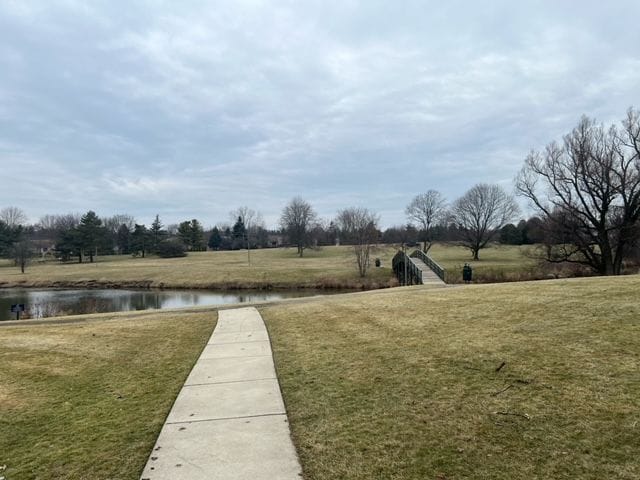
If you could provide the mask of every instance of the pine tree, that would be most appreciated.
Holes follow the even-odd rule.
[[[94,260],[94,255],[97,251],[99,245],[104,243],[106,234],[106,230],[102,225],[102,221],[96,214],[94,211],[88,211],[81,219],[80,223],[77,229],[79,233],[80,243],[82,250],[88,253],[91,264]]]
[[[150,227],[151,243],[151,252],[157,253],[159,245],[167,234],[167,233],[163,228],[164,225],[161,223],[158,213]]]
[[[127,225],[123,224],[118,228],[117,234],[117,245],[119,253],[126,254],[130,253],[131,233]]]
[[[148,251],[149,242],[149,234],[148,230],[145,225],[135,224],[134,230],[131,235],[131,251],[136,255],[140,252],[143,259],[145,256],[145,252]]]
[[[198,251],[205,250],[206,246],[204,239],[204,234],[203,229],[200,223],[197,219],[193,219],[190,221],[185,221],[180,223],[178,229],[178,235],[183,244],[191,251]]]
[[[211,232],[208,243],[209,248],[213,250],[219,250],[222,244],[222,237],[217,227],[214,227],[212,231]]]

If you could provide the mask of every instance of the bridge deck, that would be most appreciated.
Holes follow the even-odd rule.
[[[417,268],[421,270],[422,274],[422,278],[423,284],[438,285],[445,285],[445,282],[440,279],[429,267],[421,260],[411,256],[410,260]]]

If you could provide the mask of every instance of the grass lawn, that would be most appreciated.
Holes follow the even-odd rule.
[[[469,263],[473,269],[474,282],[483,283],[526,280],[546,278],[550,272],[548,266],[546,269],[528,255],[533,247],[525,245],[521,246],[492,244],[487,248],[480,251],[478,261],[473,261],[470,250],[457,245],[451,244],[436,243],[429,251],[429,255],[446,270],[446,283],[462,283],[462,269],[465,263]]]
[[[395,251],[390,248],[379,248],[373,255],[382,259],[383,268],[371,268],[365,279],[359,279],[352,247],[324,247],[318,250],[305,250],[304,258],[299,258],[294,248],[251,250],[251,265],[247,264],[247,251],[195,252],[184,258],[162,259],[156,257],[136,258],[129,256],[99,256],[97,263],[74,263],[62,264],[58,262],[34,263],[27,267],[25,275],[7,261],[0,265],[0,286],[81,287],[92,286],[190,288],[289,288],[310,287],[371,288],[395,284],[391,270],[391,259]]]
[[[296,443],[307,480],[334,479],[599,479],[640,479],[640,276],[470,286],[431,290],[419,286],[338,296],[261,308],[273,341],[276,364]]]
[[[430,289],[420,286],[291,301],[260,308],[272,338],[277,369],[306,480],[333,479],[570,479],[640,479],[640,305],[640,275]],[[0,463],[6,480],[37,479],[137,479],[169,409],[214,326],[215,312],[189,313],[176,311],[90,316],[107,320],[79,324],[0,327]]]
[[[153,313],[146,315],[118,316],[113,320],[78,324],[0,328],[0,467],[7,466],[0,476],[10,480],[35,479],[134,479],[138,478],[173,402],[215,325],[216,313]]]

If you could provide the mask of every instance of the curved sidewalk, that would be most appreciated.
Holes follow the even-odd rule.
[[[141,477],[142,480],[198,480],[202,479],[299,480],[303,474],[290,435],[289,426],[274,366],[268,334],[259,312],[254,307],[220,311],[217,326],[179,394],[167,418]]]

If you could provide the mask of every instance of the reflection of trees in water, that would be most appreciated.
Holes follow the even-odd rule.
[[[190,292],[182,292],[178,297],[183,304],[186,305],[198,305],[200,300],[200,295],[196,293]]]
[[[46,318],[47,317],[64,316],[79,313],[69,309],[63,304],[48,302],[43,302],[26,305],[25,313],[21,314],[21,318],[28,319]]]
[[[221,292],[203,291],[146,291],[124,290],[51,290],[37,291],[12,290],[0,292],[0,320],[15,319],[16,315],[10,312],[11,305],[25,303],[26,311],[21,314],[21,318],[39,318],[79,314],[102,313],[120,311],[187,307],[193,305],[210,305],[230,303],[243,303],[312,295],[335,293],[339,292],[315,291],[311,290],[282,292],[250,291]]]

